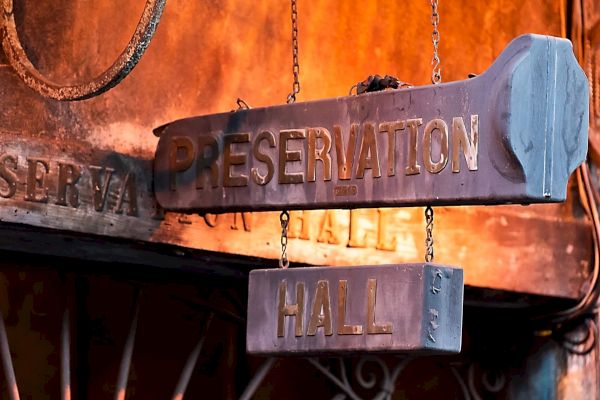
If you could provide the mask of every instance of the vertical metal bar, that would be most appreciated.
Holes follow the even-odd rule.
[[[178,382],[175,389],[173,396],[173,400],[182,400],[188,385],[202,348],[211,322],[214,316],[214,313],[210,313],[200,338],[198,342],[190,354],[187,360]]]
[[[2,361],[3,368],[5,373],[5,378],[7,382],[7,387],[9,398],[11,400],[19,400],[20,398],[17,384],[13,366],[10,353],[8,341],[3,315],[0,310],[0,350]]]
[[[124,348],[119,370],[118,378],[116,387],[115,400],[125,400],[127,384],[135,340],[136,335],[140,304],[139,300],[140,296],[140,290],[136,288],[134,295],[133,310],[133,315],[127,339]]]
[[[269,371],[270,371],[274,364],[277,358],[268,358],[260,367],[244,391],[239,400],[251,400],[251,399]]]
[[[556,89],[558,69],[557,64],[558,62],[556,38],[547,37],[547,56],[546,79],[547,84],[546,97],[544,140],[543,188],[543,195],[546,197],[552,197],[552,192],[554,150],[555,136],[556,114]]]
[[[461,389],[463,396],[463,400],[471,400],[471,396],[468,389],[467,385],[455,366],[451,365],[450,369],[452,373],[456,379]]]
[[[61,400],[71,400],[71,387],[70,380],[71,382],[70,359],[70,333],[69,312],[68,307],[65,308],[62,321],[61,338],[61,363],[60,367],[61,377]]]
[[[350,385],[346,374],[343,365],[343,360],[339,359],[341,363],[342,375],[341,379],[335,376],[335,374],[330,371],[330,369],[322,365],[317,358],[314,357],[305,359],[310,363],[316,368],[324,375],[334,383],[349,397],[353,400],[362,400],[354,391]]]

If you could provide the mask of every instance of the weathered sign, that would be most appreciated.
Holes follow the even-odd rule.
[[[321,267],[286,269],[254,270],[250,273],[247,332],[247,350],[251,353],[270,355],[299,355],[333,353],[379,352],[455,353],[460,351],[461,343],[463,293],[463,270],[432,264],[422,264],[411,264],[331,268]]]
[[[584,159],[587,149],[588,107],[588,82],[574,57],[569,40],[537,35],[525,35],[514,40],[485,73],[470,80],[310,102],[238,111],[178,120],[156,130],[160,136],[154,167],[156,196],[159,204],[169,210],[209,212],[213,211],[339,208],[447,204],[483,204],[554,202],[565,200],[567,178]]]
[[[161,211],[153,201],[151,155],[138,156],[99,148],[85,142],[26,137],[18,133],[2,132],[0,147],[0,220],[4,223],[0,249],[155,266],[193,269],[210,268],[214,273],[246,277],[248,267],[279,258],[281,229],[278,212],[189,215]],[[487,207],[437,208],[436,219],[436,258],[446,264],[459,265],[465,269],[466,285],[558,297],[579,298],[586,279],[591,246],[590,228],[585,220],[565,215],[565,209],[557,204],[525,207],[507,206],[499,210]],[[359,260],[365,264],[407,263],[420,258],[425,235],[422,210],[417,208],[292,211],[288,235],[290,239],[288,254],[291,263],[349,265]],[[224,263],[194,261],[195,250],[226,253],[245,261],[245,265],[234,264],[230,259]],[[62,240],[50,241],[50,235],[58,239],[63,232],[69,236]],[[533,246],[530,239],[544,237]],[[483,225],[476,238],[472,233]]]

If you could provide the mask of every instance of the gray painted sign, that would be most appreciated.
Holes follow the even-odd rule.
[[[238,111],[178,120],[156,130],[160,137],[155,160],[155,191],[158,203],[167,210],[210,212],[258,210],[376,207],[392,206],[556,202],[565,200],[567,178],[584,159],[587,151],[588,110],[588,82],[576,60],[569,40],[537,35],[524,35],[514,40],[485,73],[469,80],[308,102]]]
[[[254,354],[271,355],[296,355],[368,352],[430,353],[459,353],[461,346],[463,295],[463,270],[428,263],[375,266],[294,268],[290,269],[255,270],[250,273],[249,288],[247,334],[247,351]]]

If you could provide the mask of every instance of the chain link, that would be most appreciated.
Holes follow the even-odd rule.
[[[433,57],[431,62],[432,66],[432,74],[431,78],[433,84],[439,84],[442,80],[440,64],[440,59],[438,53],[438,45],[440,41],[440,34],[438,30],[439,21],[438,4],[438,0],[431,0],[431,5],[432,11],[431,18],[431,22],[433,26],[432,38],[433,48]]]
[[[285,210],[280,213],[280,221],[282,230],[281,233],[281,256],[279,262],[280,268],[288,268],[289,264],[289,261],[287,257],[287,247],[288,239],[287,235],[290,216],[289,211]]]
[[[296,95],[300,92],[299,71],[300,73],[298,54],[298,26],[297,21],[298,17],[297,12],[297,0],[291,0],[291,11],[292,33],[293,79],[293,84],[292,91],[287,98],[287,104],[296,102]],[[289,211],[285,210],[280,213],[281,233],[281,256],[279,262],[280,268],[288,268],[289,264],[289,261],[287,257],[287,249],[288,239],[287,235],[290,216]]]
[[[294,103],[296,100],[296,96],[300,91],[299,73],[298,46],[298,36],[297,13],[297,0],[291,0],[291,10],[292,32],[292,43],[293,65],[293,87],[292,92],[288,95],[287,99],[287,103]]]
[[[236,102],[238,106],[238,110],[247,110],[252,108],[243,100],[244,99],[239,98],[238,98]]]
[[[433,57],[431,62],[432,66],[432,73],[431,78],[433,84],[439,84],[442,80],[439,54],[438,53],[438,47],[440,40],[440,34],[438,30],[439,22],[440,20],[438,10],[438,0],[431,0],[431,6],[432,12],[431,17],[431,21],[433,28],[432,36],[433,52]],[[434,258],[433,237],[433,227],[434,213],[431,206],[427,206],[425,210],[426,224],[426,241],[425,239],[426,249],[425,258],[426,262],[432,262]]]
[[[432,262],[434,258],[433,237],[433,226],[434,214],[433,210],[431,206],[427,206],[425,210],[426,224],[426,238],[425,242],[426,246],[426,251],[425,258],[426,262]]]

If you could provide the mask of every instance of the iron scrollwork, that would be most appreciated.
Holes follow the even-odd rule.
[[[395,390],[395,383],[403,369],[409,362],[410,358],[398,358],[392,369],[388,365],[381,357],[373,356],[364,356],[359,359],[355,366],[355,380],[362,389],[371,390],[377,386],[378,391],[373,398],[375,400],[389,400]],[[347,398],[354,400],[361,400],[362,398],[354,389],[348,376],[345,360],[342,358],[336,358],[338,366],[337,375],[331,367],[325,364],[320,360],[316,358],[309,358],[308,361],[310,363],[331,381],[337,385],[342,392],[335,396],[335,400],[343,400]],[[377,366],[381,373],[376,375],[373,371],[365,375],[365,367],[368,363]]]
[[[350,399],[355,400],[363,400],[364,391],[376,390],[374,397],[368,397],[377,400],[390,400],[396,389],[396,383],[400,375],[411,361],[411,358],[395,358],[392,368],[382,357],[371,355],[360,357],[354,364],[354,380],[348,372],[347,366],[350,359],[338,358],[325,360],[314,358],[306,359],[311,364],[333,383],[337,386],[340,391],[333,399],[338,400]],[[497,396],[507,388],[507,378],[505,372],[501,369],[486,369],[480,364],[473,361],[467,364],[451,362],[447,365],[455,379],[464,400],[480,400],[489,396]],[[376,367],[376,371],[367,369]]]

